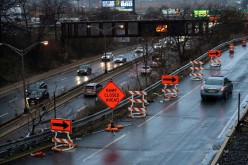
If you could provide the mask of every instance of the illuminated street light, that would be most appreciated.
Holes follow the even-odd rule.
[[[118,25],[105,30],[100,28],[96,26],[88,25],[87,28],[94,28],[98,30],[98,31],[104,35],[105,43],[105,51],[104,55],[105,53],[105,58],[104,62],[105,66],[105,72],[103,73],[107,74],[108,70],[107,72],[107,66],[106,55],[107,51],[106,40],[106,36],[108,32],[117,27],[121,28],[121,29],[125,26],[121,25]]]
[[[28,109],[27,107],[26,96],[26,88],[25,79],[24,74],[25,76],[24,67],[24,55],[28,53],[35,45],[40,44],[48,45],[48,41],[41,41],[43,42],[38,42],[30,46],[25,49],[19,49],[13,46],[6,43],[0,43],[0,46],[4,45],[10,48],[16,52],[17,54],[21,56],[22,60],[22,75],[23,87],[24,103],[24,113],[27,113]]]

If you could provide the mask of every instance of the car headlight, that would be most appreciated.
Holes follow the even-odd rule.
[[[79,72],[79,70],[76,71]]]

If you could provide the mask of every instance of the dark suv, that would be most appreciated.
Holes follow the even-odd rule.
[[[36,82],[28,86],[28,88],[26,90],[26,95],[29,96],[33,90],[34,91],[35,91],[39,89],[46,89],[47,91],[47,84],[45,82],[41,81],[42,82]]]
[[[27,99],[30,106],[33,105],[35,105],[43,102],[44,100],[49,99],[49,94],[47,90],[45,89],[38,89],[36,90],[31,92],[28,98]]]
[[[78,76],[81,75],[88,75],[92,73],[92,69],[90,64],[83,64],[85,65],[81,65],[77,71]]]

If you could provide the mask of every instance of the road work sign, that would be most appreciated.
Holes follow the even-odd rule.
[[[98,93],[98,96],[110,109],[114,109],[118,104],[125,96],[125,94],[122,90],[121,91],[118,87],[114,82],[110,81],[109,81],[107,85]]]
[[[211,57],[217,57],[215,56],[220,57],[221,55],[221,51],[219,50],[209,50],[208,52],[208,56]]]
[[[50,119],[50,126],[51,130],[55,131],[56,132],[67,132],[72,133],[71,120],[58,118],[54,118]]]
[[[163,75],[162,76],[162,84],[178,84],[178,76]]]

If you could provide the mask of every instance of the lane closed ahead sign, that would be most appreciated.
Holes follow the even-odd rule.
[[[114,109],[118,104],[125,96],[124,92],[118,88],[114,82],[110,81],[109,81],[107,85],[98,93],[98,96],[109,108]]]

